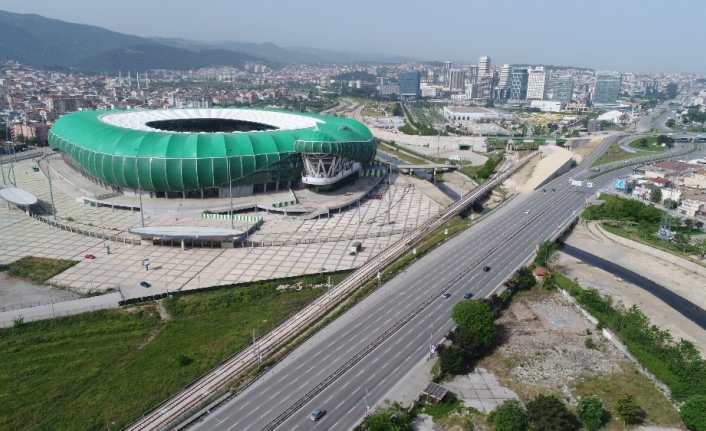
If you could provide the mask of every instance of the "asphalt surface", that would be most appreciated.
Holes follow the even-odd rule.
[[[626,173],[631,167],[603,174],[593,180],[594,189],[569,186],[568,178],[585,179],[592,173],[586,170],[621,134],[607,138],[581,166],[558,178],[537,191],[515,198],[498,211],[422,258],[384,286],[375,297],[376,301],[364,301],[344,315],[337,330],[312,342],[305,352],[296,351],[291,354],[291,360],[281,362],[267,372],[267,377],[256,382],[194,427],[199,430],[261,430],[375,339],[466,268],[473,267],[466,276],[447,290],[452,296],[448,299],[439,298],[332,384],[320,392],[300,410],[292,415],[277,428],[284,430],[350,430],[364,418],[366,391],[368,404],[371,408],[382,401],[393,387],[421,362],[429,358],[429,343],[438,343],[453,324],[450,318],[451,307],[469,290],[478,298],[489,295],[531,257],[538,243],[557,234],[567,221],[572,219],[590,194],[611,183],[613,179]],[[310,421],[307,416],[316,408],[327,409],[327,414],[317,422]],[[604,165],[603,171],[624,165],[624,163]],[[483,266],[491,266],[490,272],[482,272]],[[675,150],[687,146],[681,143]]]
[[[567,244],[563,244],[562,251],[566,254],[593,266],[597,267],[641,288],[658,298],[690,320],[700,326],[701,328],[706,329],[706,310],[657,283],[637,273],[593,254]]]

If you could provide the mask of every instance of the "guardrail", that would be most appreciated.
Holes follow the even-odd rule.
[[[137,245],[141,243],[139,239],[126,238],[122,237],[107,235],[103,233],[99,233],[88,230],[81,229],[70,226],[48,219],[36,214],[30,214],[31,217],[48,225],[65,231],[99,239],[103,239],[114,242],[119,243]]]
[[[335,286],[315,299],[304,309],[277,326],[254,343],[251,347],[244,349],[227,359],[214,369],[189,385],[181,392],[146,413],[143,417],[126,428],[130,430],[142,430],[167,429],[180,416],[180,412],[189,411],[202,407],[223,394],[223,389],[228,382],[257,364],[262,360],[275,352],[302,330],[326,314],[342,300],[372,278],[389,263],[400,256],[421,239],[490,191],[537,154],[536,151],[517,161],[504,165],[494,178],[467,194],[444,210],[439,216],[429,220],[364,264]]]

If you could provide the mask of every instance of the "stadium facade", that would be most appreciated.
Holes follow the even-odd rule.
[[[170,109],[143,111],[82,111],[66,115],[57,120],[49,132],[48,140],[51,147],[62,152],[67,163],[84,176],[107,187],[120,190],[149,192],[151,197],[227,197],[231,188],[235,197],[298,186],[302,183],[318,190],[332,190],[357,178],[361,167],[375,159],[376,147],[371,132],[361,123],[351,119],[294,112],[251,109]]]

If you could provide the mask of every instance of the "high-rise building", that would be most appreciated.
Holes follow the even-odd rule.
[[[420,98],[420,71],[408,71],[400,74],[400,100],[416,100]]]
[[[622,76],[619,72],[598,72],[596,75],[596,80],[594,88],[592,102],[593,100],[593,105],[614,104],[616,103],[619,96]]]
[[[447,60],[444,64],[444,83],[448,84],[450,81],[450,71],[453,67],[453,63],[452,62]]]
[[[478,77],[478,83],[477,81],[478,88],[478,92],[475,98],[483,100],[488,100],[492,98],[493,93],[494,75],[491,73],[481,73]]]
[[[510,99],[515,100],[524,100],[527,98],[528,78],[529,77],[528,70],[524,68],[520,68],[511,70],[510,79],[511,84],[510,87]]]
[[[473,84],[477,83],[478,78],[479,74],[479,70],[477,66],[472,64],[469,68],[468,75],[467,77],[470,83]]]
[[[569,75],[558,76],[554,81],[553,86],[553,94],[552,99],[556,101],[567,102],[565,103],[571,102],[573,95],[574,84],[571,76]]]
[[[546,92],[548,78],[547,72],[543,67],[539,66],[539,67],[529,69],[529,75],[527,89],[527,100],[544,100]]]
[[[678,92],[678,85],[673,82],[669,82],[671,83],[667,84],[666,89],[667,97],[670,99],[674,99],[676,96]]]
[[[486,74],[490,73],[491,64],[491,60],[490,57],[480,57],[478,64],[479,74]]]
[[[465,83],[465,72],[461,69],[451,69],[450,74],[449,87],[450,91],[463,91]]]
[[[511,69],[509,64],[505,64],[501,66],[498,83],[494,90],[494,95],[492,96],[496,99],[509,99],[510,87],[511,82],[510,79]]]

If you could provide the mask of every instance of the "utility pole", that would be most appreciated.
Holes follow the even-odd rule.
[[[53,220],[56,221],[56,210],[54,202],[52,187],[51,180],[50,168],[49,159],[47,159],[47,177],[49,185],[50,197],[51,201],[52,209]]]

